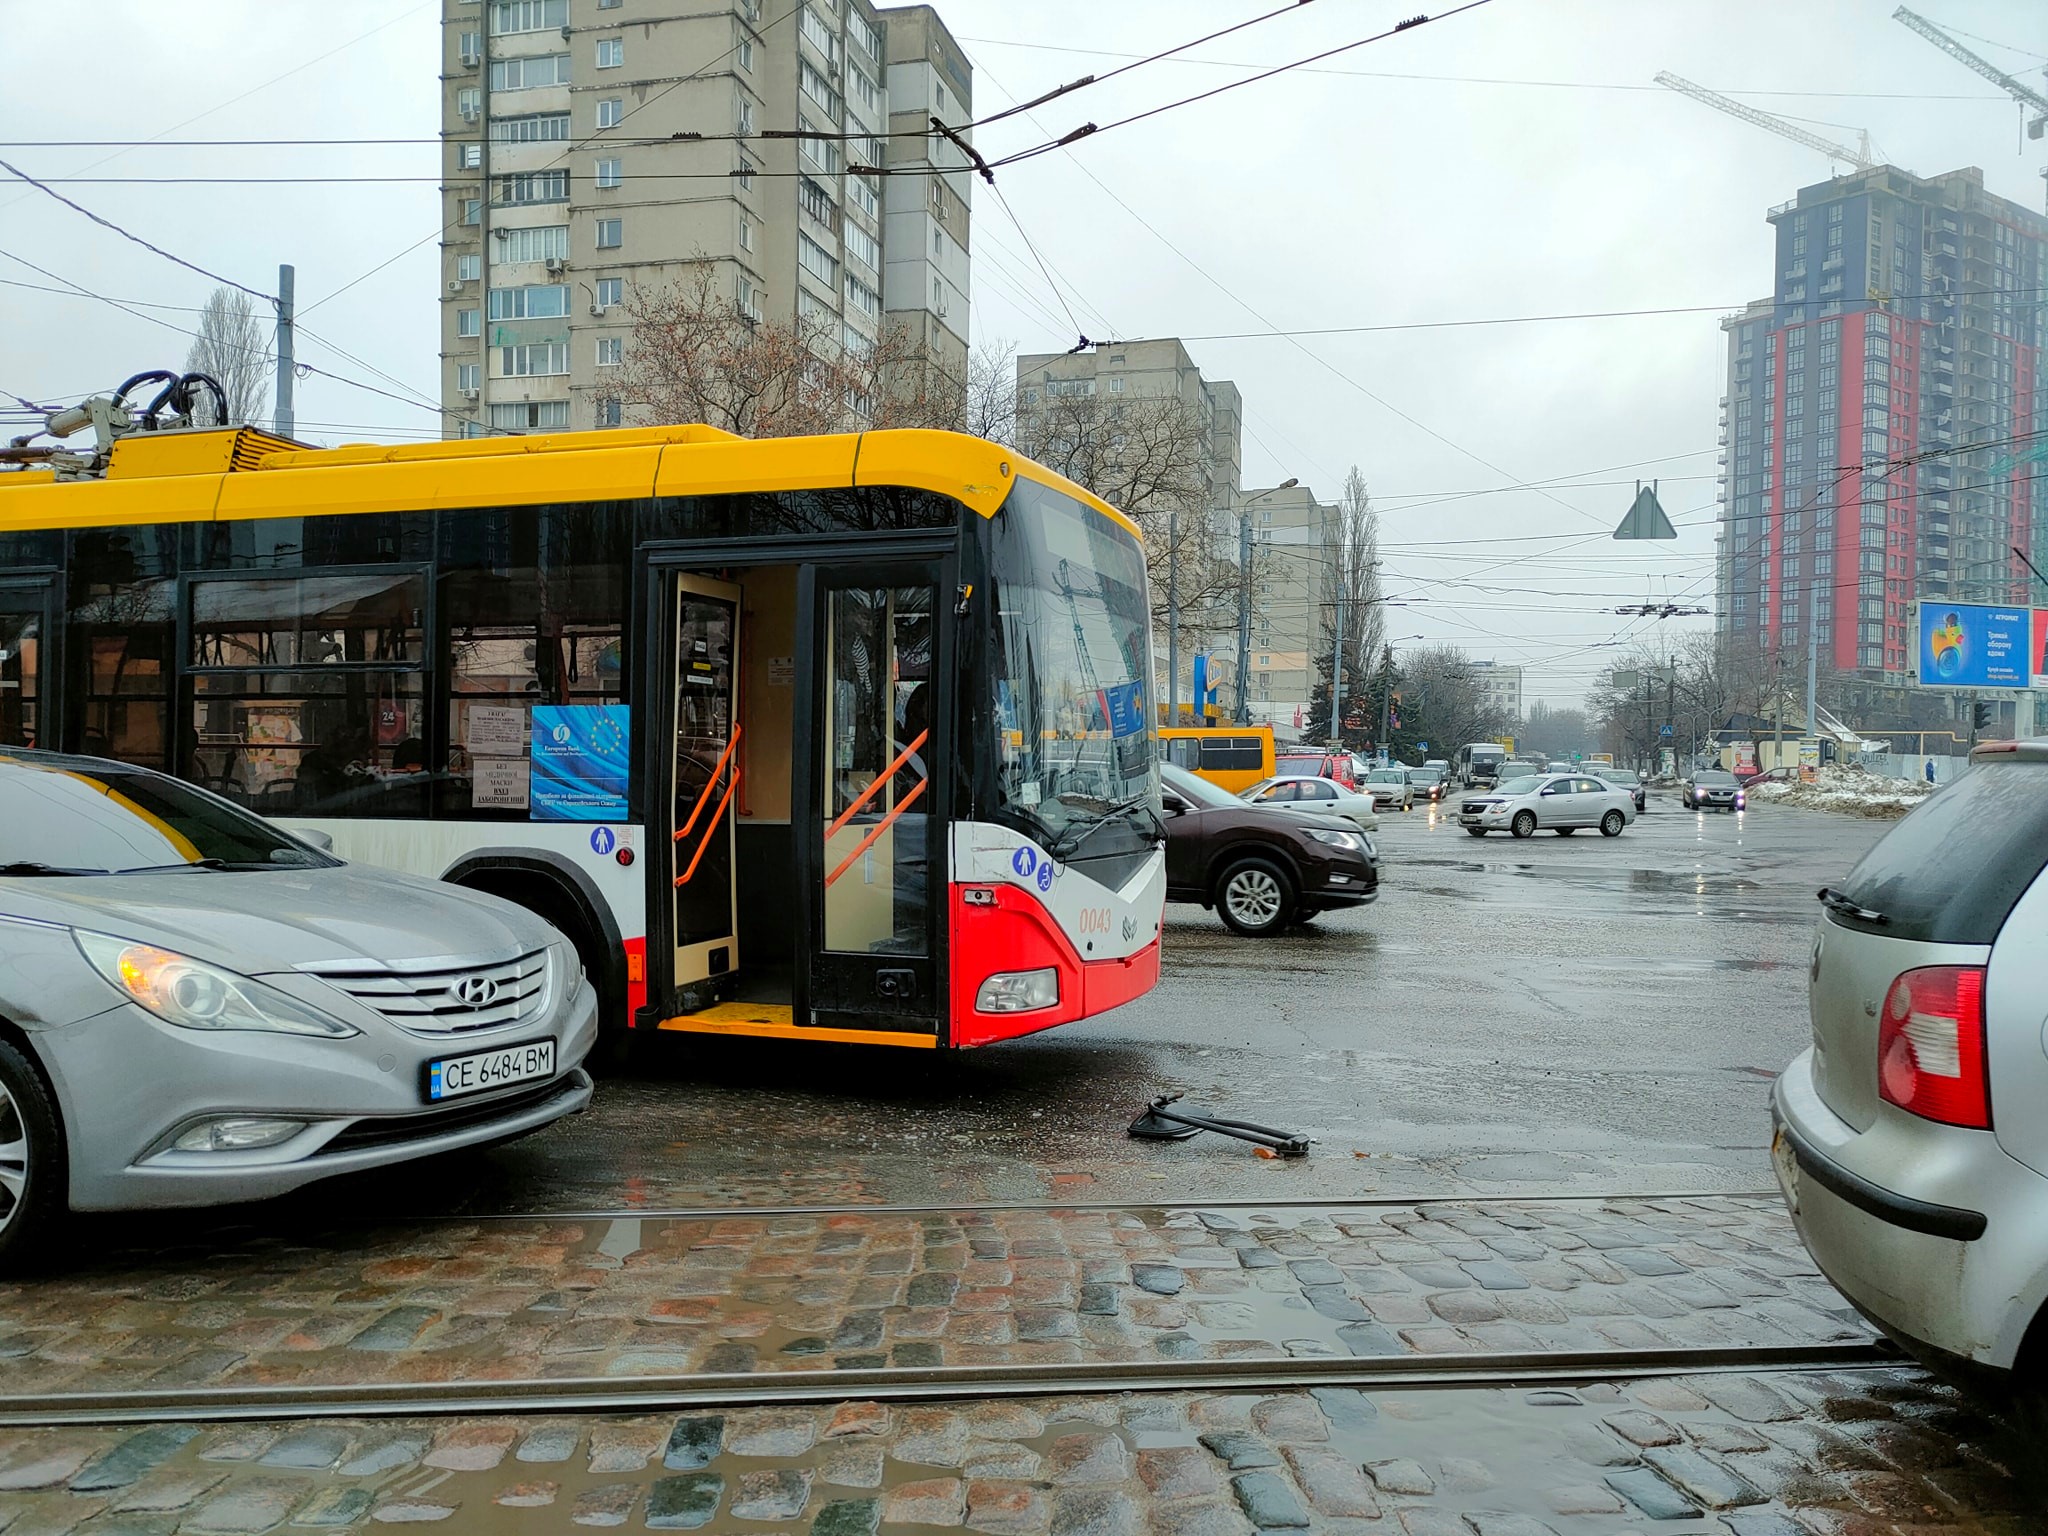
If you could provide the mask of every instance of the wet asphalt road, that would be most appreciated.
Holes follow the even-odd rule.
[[[742,1205],[1077,1200],[1172,1201],[1476,1194],[1766,1190],[1769,1080],[1806,1042],[1805,963],[1818,886],[1842,875],[1887,823],[1772,807],[1742,815],[1691,815],[1661,796],[1623,837],[1474,838],[1427,809],[1382,817],[1383,897],[1264,943],[1237,939],[1199,907],[1169,907],[1165,977],[1152,995],[1105,1017],[962,1056],[666,1038],[630,1075],[605,1079],[589,1114],[522,1143],[397,1174],[328,1184],[327,1212],[385,1215]],[[1317,1143],[1305,1161],[1263,1160],[1234,1140],[1137,1143],[1124,1128],[1152,1095],[1179,1091],[1191,1105],[1312,1135]]]

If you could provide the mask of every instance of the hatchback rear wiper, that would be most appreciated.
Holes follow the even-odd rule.
[[[102,868],[83,868],[59,867],[36,861],[16,861],[0,865],[0,877],[17,878],[83,876],[107,875],[109,871]]]
[[[1860,905],[1842,893],[1830,887],[1822,887],[1817,894],[1818,899],[1830,910],[1859,921],[1877,925],[1887,924],[1890,920],[1886,914]]]

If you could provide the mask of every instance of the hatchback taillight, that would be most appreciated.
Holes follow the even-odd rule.
[[[1907,1111],[1937,1122],[1979,1129],[1991,1128],[1983,1005],[1984,967],[1939,967],[1918,968],[1901,974],[1892,984],[1881,1014],[1878,1047],[1881,1098]]]

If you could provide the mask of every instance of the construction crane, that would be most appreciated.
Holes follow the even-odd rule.
[[[1823,153],[1832,161],[1842,161],[1862,170],[1870,169],[1875,163],[1871,156],[1870,137],[1866,130],[1858,130],[1858,147],[1853,149],[1824,138],[1782,118],[1745,105],[1667,71],[1656,74],[1655,82],[1736,118]]]
[[[2017,101],[2023,109],[2031,109],[2035,114],[2026,129],[2028,138],[2038,140],[2048,133],[2048,98],[1969,49],[1927,19],[1902,6],[1894,12],[1893,19],[1903,24],[1974,72],[1998,85]],[[2044,168],[2042,175],[2048,178],[2048,168]]]

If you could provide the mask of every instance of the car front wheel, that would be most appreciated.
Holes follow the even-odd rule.
[[[66,1181],[64,1154],[54,1106],[35,1068],[16,1046],[0,1039],[0,1273],[15,1271],[50,1251],[49,1233],[66,1208]]]
[[[1516,814],[1511,823],[1512,834],[1517,838],[1525,839],[1533,836],[1537,828],[1537,819],[1533,811],[1525,810]]]
[[[1603,835],[1609,837],[1616,837],[1623,831],[1626,819],[1618,809],[1612,809],[1604,815],[1600,824],[1600,830]]]
[[[1244,936],[1265,937],[1283,930],[1291,918],[1293,900],[1286,874],[1266,859],[1248,858],[1229,866],[1218,883],[1218,914],[1232,931]]]

